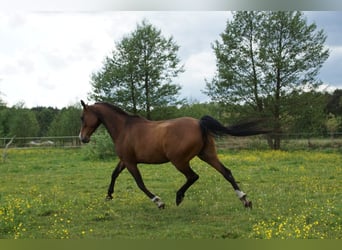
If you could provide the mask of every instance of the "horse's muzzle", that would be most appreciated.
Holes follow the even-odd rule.
[[[89,143],[90,139],[89,137],[84,137],[80,134],[79,133],[79,138],[82,143]]]
[[[81,139],[81,142],[84,143],[89,143],[90,141],[90,139],[88,138],[85,138]]]

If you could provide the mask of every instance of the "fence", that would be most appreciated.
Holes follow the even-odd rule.
[[[328,135],[323,135],[319,136],[311,134],[305,133],[293,133],[291,134],[281,134],[281,149],[324,149],[335,148],[342,149],[342,133],[335,133]],[[218,149],[270,149],[265,135],[259,135],[261,136],[241,137],[235,137],[229,136],[220,138],[216,140],[216,144]]]
[[[13,141],[12,142],[9,146],[11,148],[18,148],[39,147],[80,147],[81,143],[78,136],[61,136],[59,137],[14,137]],[[11,141],[12,138],[8,137],[4,137],[6,138],[0,138],[0,146],[1,148],[5,148],[7,144]]]
[[[335,133],[331,135],[314,136],[310,134],[299,133],[295,134],[281,134],[281,149],[293,149],[338,148],[342,148],[342,133]],[[59,147],[59,148],[74,147],[80,147],[81,143],[78,136],[62,136],[58,137],[22,137],[14,138],[12,142],[8,147],[12,148]],[[265,136],[261,135],[260,136],[242,137],[225,136],[216,140],[217,149],[268,149],[269,147]],[[5,148],[7,143],[13,138],[7,137],[5,138],[0,138],[0,148]]]

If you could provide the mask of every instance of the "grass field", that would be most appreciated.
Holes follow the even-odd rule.
[[[253,210],[246,210],[236,196],[232,188],[219,173],[197,159],[192,160],[193,169],[200,175],[200,179],[189,189],[183,202],[178,208],[175,204],[175,192],[185,182],[184,177],[169,164],[139,166],[147,187],[162,198],[166,205],[165,210],[159,210],[137,187],[132,177],[125,171],[118,177],[113,201],[108,202],[104,201],[112,170],[117,161],[85,161],[81,149],[51,149],[9,149],[6,163],[0,163],[0,238],[31,239],[77,239],[81,238],[94,239],[223,239],[227,238],[254,239],[305,239],[309,238],[322,239],[331,239],[342,238],[342,163],[342,154],[337,151],[255,151],[249,150],[224,152],[219,155],[223,163],[232,170],[242,189],[253,202]]]

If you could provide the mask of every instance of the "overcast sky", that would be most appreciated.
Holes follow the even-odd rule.
[[[205,85],[204,78],[211,79],[215,71],[215,57],[212,50],[211,45],[225,29],[226,21],[232,16],[230,12],[225,11],[213,12],[208,11],[154,12],[129,12],[109,11],[87,12],[54,12],[6,11],[0,13],[0,87],[1,97],[10,107],[20,101],[24,101],[27,107],[43,106],[64,107],[75,103],[82,99],[87,100],[88,93],[91,89],[90,82],[90,75],[101,67],[103,60],[114,49],[114,43],[120,41],[123,36],[133,31],[140,22],[145,18],[153,25],[162,30],[162,34],[167,37],[172,35],[176,43],[180,46],[179,55],[185,67],[185,72],[174,81],[182,86],[181,96],[205,102],[209,98],[201,93]],[[328,37],[326,44],[330,50],[330,56],[322,68],[319,77],[328,86],[342,89],[342,12],[305,12],[309,23],[315,22],[320,29],[324,29]]]

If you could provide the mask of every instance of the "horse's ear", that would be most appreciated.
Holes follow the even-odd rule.
[[[86,109],[86,105],[82,99],[81,101],[81,105],[82,105],[84,109]]]

